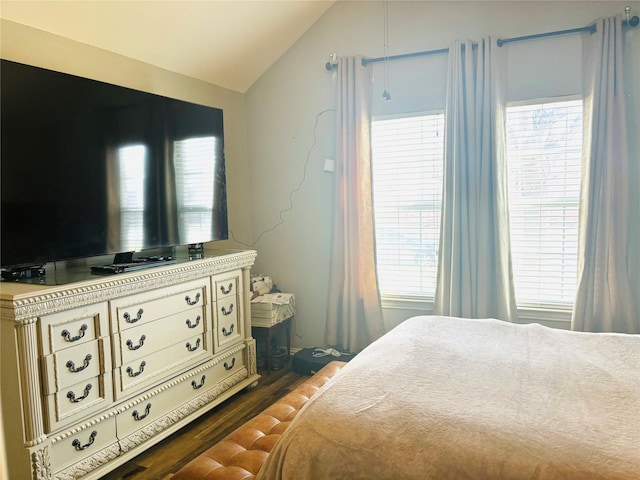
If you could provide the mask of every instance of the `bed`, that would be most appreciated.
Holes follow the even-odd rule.
[[[433,316],[422,316],[408,319],[365,349],[312,397],[279,440],[260,471],[256,480],[335,479],[439,479],[640,479],[640,335],[581,333],[549,328],[537,324],[517,325],[491,319],[474,320]]]

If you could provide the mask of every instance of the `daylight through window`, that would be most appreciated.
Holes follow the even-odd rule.
[[[507,140],[509,204],[512,256],[517,306],[528,305],[572,304],[576,293],[578,225],[581,167],[582,137],[582,100],[513,106],[507,107]]]
[[[409,117],[381,119],[372,122],[372,160],[378,280],[382,294],[433,297],[435,293],[442,195],[444,135],[444,115],[439,113]]]

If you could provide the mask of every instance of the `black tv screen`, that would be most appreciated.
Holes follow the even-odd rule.
[[[55,261],[221,240],[228,237],[222,110],[14,62],[2,60],[0,65],[1,223],[1,267],[44,264]]]

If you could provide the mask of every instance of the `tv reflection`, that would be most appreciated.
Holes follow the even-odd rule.
[[[170,244],[177,245],[201,243],[213,238],[225,238],[227,232],[213,231],[226,227],[226,222],[221,225],[217,218],[221,210],[226,212],[225,169],[221,140],[214,136],[201,136],[174,140],[167,149],[160,171],[150,172],[151,167],[160,163],[150,161],[151,148],[143,143],[134,143],[120,146],[110,150],[108,165],[110,182],[108,190],[109,228],[108,250],[121,252],[141,250],[150,245]],[[151,238],[160,233],[166,238]]]

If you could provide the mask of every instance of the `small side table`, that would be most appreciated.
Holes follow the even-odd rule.
[[[280,333],[284,327],[287,353],[287,362],[290,357],[290,345],[291,323],[293,316],[292,316],[270,326],[252,326],[252,335],[257,342],[263,340],[266,342],[266,368],[268,373],[270,373],[272,369],[271,348],[271,339]]]

